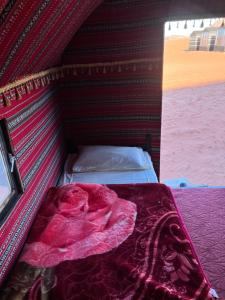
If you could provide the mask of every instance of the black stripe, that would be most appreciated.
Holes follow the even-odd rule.
[[[0,16],[0,25],[2,25],[7,17],[9,13],[12,9],[13,7],[16,2],[16,0],[10,0],[6,5],[3,10]]]
[[[67,123],[79,123],[94,122],[98,122],[117,121],[159,121],[161,120],[161,116],[159,115],[134,115],[132,116],[106,116],[95,117],[80,118],[68,119],[64,122]]]
[[[102,80],[104,79],[94,80],[88,80],[82,79],[74,81],[67,82],[63,83],[63,87],[71,88],[76,87],[85,87],[85,88],[93,86],[120,86],[139,85],[146,85],[144,84],[151,85],[161,85],[161,79],[159,78],[150,78],[152,79],[146,78],[140,78],[138,79],[114,79]]]
[[[47,120],[41,128],[35,133],[33,135],[26,144],[22,147],[20,151],[16,153],[16,158],[18,159],[29,149],[33,146],[35,141],[41,136],[45,136],[45,135],[47,132],[47,130],[51,123],[56,119],[58,119],[58,112],[55,111],[48,115],[47,116]]]
[[[8,125],[9,130],[11,131],[22,124],[23,123],[38,110],[46,104],[46,100],[48,99],[56,93],[56,89],[52,89],[43,95],[41,95],[40,99],[34,103],[32,103],[22,110],[15,114],[11,117],[7,119]]]
[[[43,162],[46,158],[54,146],[56,141],[60,134],[61,130],[61,128],[60,128],[55,132],[54,136],[52,136],[50,141],[47,145],[45,149],[41,153],[36,162],[23,179],[23,183],[26,188],[29,183],[30,183],[35,176]]]
[[[151,18],[140,21],[135,21],[127,23],[124,22],[107,24],[108,23],[103,24],[91,25],[85,25],[78,31],[84,33],[105,32],[126,31],[126,30],[142,28],[149,27],[158,27],[160,23],[161,24],[163,25],[166,20],[163,16],[162,18],[151,17]]]

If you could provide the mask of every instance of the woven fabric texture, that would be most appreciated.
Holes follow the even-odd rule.
[[[56,89],[41,88],[31,93],[20,100],[17,105],[13,106],[9,109],[0,109],[1,118],[6,118],[8,125],[11,138],[23,184],[25,191],[17,202],[15,206],[6,221],[2,226],[0,232],[0,243],[1,247],[0,260],[0,285],[10,269],[23,245],[30,227],[36,215],[38,209],[45,196],[45,193],[50,186],[54,186],[59,177],[64,159],[63,141],[61,136],[62,132],[59,111],[56,100]]]
[[[162,65],[163,33],[163,24],[159,16],[162,14],[163,6],[155,1],[107,1],[97,8],[70,43],[63,55],[63,63],[105,62],[144,59],[151,59],[151,63],[140,62],[133,65],[124,66],[123,64],[111,67],[97,68],[91,74],[87,72],[68,78],[62,90],[62,96],[64,107],[65,133],[67,139],[79,143],[90,143],[120,145],[131,145],[144,146],[146,134],[152,134],[152,156],[154,167],[158,170],[159,162],[160,133],[161,121],[161,87]]]
[[[44,0],[38,1],[20,0],[14,1],[10,0],[7,6],[11,9],[2,12],[0,19],[0,67],[0,86],[4,85],[28,74],[38,72],[55,65],[59,64],[61,55],[64,49],[70,40],[82,23],[102,0]]]

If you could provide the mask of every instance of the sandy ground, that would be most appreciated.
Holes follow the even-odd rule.
[[[191,182],[197,184],[220,185],[225,186],[225,53],[199,52],[199,53],[183,51],[187,45],[187,40],[181,39],[177,41],[177,47],[170,47],[176,40],[169,41],[165,54],[163,103],[162,124],[161,157],[160,180],[185,177]],[[208,71],[206,73],[206,66],[202,67],[207,64]]]

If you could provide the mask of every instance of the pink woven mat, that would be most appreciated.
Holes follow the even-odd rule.
[[[225,299],[225,277],[220,274],[224,274],[225,266],[225,217],[225,188],[216,189],[212,188],[195,188],[193,189],[181,189],[173,190],[172,192],[179,210],[190,235],[198,256],[211,283],[218,293],[221,299]]]

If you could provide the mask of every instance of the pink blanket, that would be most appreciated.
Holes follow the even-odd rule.
[[[20,260],[25,262],[33,266],[45,268],[55,266],[61,262],[67,260],[74,260],[84,258],[90,255],[98,254],[106,252],[120,245],[133,232],[136,216],[136,204],[119,198],[115,192],[105,186],[94,184],[70,184],[62,187],[52,188],[49,192],[46,201],[39,212],[31,232],[30,237]]]

